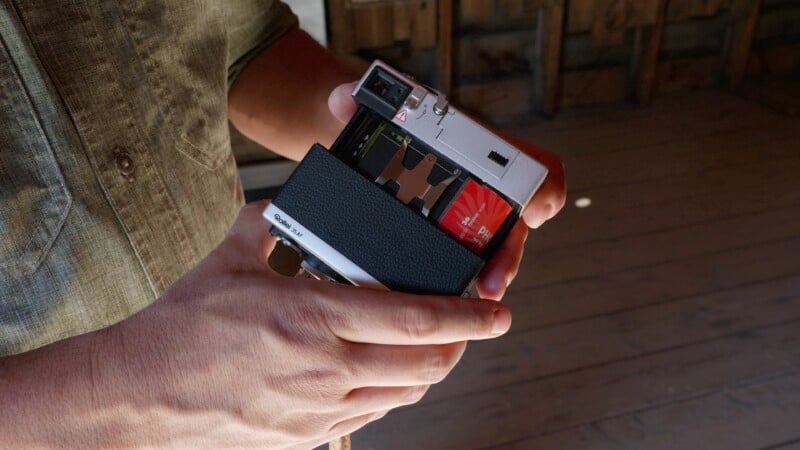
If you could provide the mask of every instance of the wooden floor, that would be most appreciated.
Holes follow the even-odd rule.
[[[515,315],[511,333],[495,341],[472,343],[453,375],[432,389],[421,403],[395,411],[353,435],[354,450],[541,449],[800,449],[800,122],[743,99],[711,90],[660,98],[648,109],[616,105],[563,113],[556,120],[514,127],[510,130],[560,154],[566,163],[571,199],[558,219],[530,235],[523,267],[506,300]],[[579,197],[591,198],[592,206],[579,210],[572,202]]]

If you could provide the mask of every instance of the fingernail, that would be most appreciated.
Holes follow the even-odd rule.
[[[498,336],[507,332],[510,327],[512,318],[509,310],[505,309],[497,309],[494,313],[494,319],[492,329],[492,336]]]

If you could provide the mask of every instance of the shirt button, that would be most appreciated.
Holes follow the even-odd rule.
[[[119,172],[123,177],[129,181],[133,181],[134,177],[134,171],[135,169],[133,160],[128,152],[124,149],[120,147],[115,147],[114,152],[116,165]]]

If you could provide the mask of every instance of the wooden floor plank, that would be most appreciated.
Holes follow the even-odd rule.
[[[533,232],[532,238],[531,256],[547,251],[602,241],[608,241],[710,222],[800,204],[800,192],[796,178],[800,171],[800,157],[793,157],[769,162],[763,170],[746,170],[743,165],[726,171],[727,175],[734,176],[736,181],[728,184],[728,190],[696,193],[690,196],[666,201],[657,201],[659,192],[670,190],[674,184],[665,186],[660,183],[649,183],[640,187],[639,195],[648,195],[656,199],[648,204],[621,208],[590,195],[595,208],[580,209],[570,205],[551,223]],[[675,190],[685,192],[687,186],[698,182],[703,175],[697,175],[680,181],[681,185]],[[769,170],[774,171],[774,175],[767,176]],[[619,193],[618,200],[624,194]]]
[[[741,246],[800,236],[800,205],[796,204],[779,209],[747,214],[740,216],[687,225],[683,227],[611,240],[594,242],[584,245],[536,252],[536,239],[529,239],[525,249],[531,256],[532,263],[522,266],[514,282],[516,289],[523,289],[595,276],[618,271],[679,260]]]
[[[600,275],[581,280],[541,287],[524,291],[516,290],[508,294],[504,300],[512,309],[514,317],[511,333],[533,328],[550,326],[652,304],[672,301],[690,296],[696,296],[764,280],[789,276],[800,273],[800,249],[800,237],[727,250],[712,254],[645,267]]]
[[[780,279],[763,281],[746,286],[591,318],[558,326],[516,332],[500,340],[472,343],[458,366],[447,380],[429,392],[423,402],[427,404],[485,391],[524,381],[563,374],[625,359],[633,359],[651,353],[688,345],[789,319],[800,319],[800,275]]]
[[[759,130],[730,131],[724,140],[714,136],[701,137],[681,145],[670,143],[626,150],[607,154],[603,158],[591,157],[576,157],[565,160],[567,174],[572,186],[579,190],[672,176],[686,173],[699,172],[736,164],[750,164],[755,165],[767,159],[785,156],[796,155],[800,146],[800,134],[793,130],[773,130],[766,126]],[[647,157],[643,159],[643,152],[647,152]]]
[[[359,448],[404,449],[475,449],[574,427],[646,408],[660,407],[741,384],[769,378],[777,374],[800,370],[800,322],[788,322],[664,352],[555,377],[531,381],[458,399],[457,403],[441,402],[393,411],[384,419],[355,434],[354,441]]]
[[[764,447],[758,450],[800,450],[800,437],[796,438],[788,441],[773,445],[768,446]]]
[[[800,448],[800,386],[800,374],[792,373],[787,375],[738,387],[718,391],[685,401],[597,422],[549,435],[491,447],[495,450],[553,449],[592,450],[642,449],[655,450],[689,449],[726,450],[775,449],[787,450]]]
[[[574,199],[586,196],[590,197],[595,208],[580,210],[580,214],[593,213],[599,209],[603,212],[618,212],[679,200],[689,201],[694,197],[725,192],[740,191],[761,185],[776,177],[784,179],[797,172],[800,156],[789,156],[780,158],[769,158],[758,164],[735,164],[713,168],[704,171],[679,174],[671,176],[583,189],[569,189],[569,196]],[[570,213],[574,206],[569,201],[565,213]]]

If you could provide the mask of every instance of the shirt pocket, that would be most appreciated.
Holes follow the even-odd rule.
[[[55,241],[69,211],[72,199],[49,142],[34,109],[26,87],[11,58],[4,41],[0,38],[0,280],[13,280],[29,275],[37,270]]]
[[[189,2],[170,0],[154,0],[146,2],[118,1],[123,21],[126,25],[152,95],[153,102],[158,106],[170,133],[176,149],[209,170],[214,170],[228,160],[231,154],[227,115],[227,35],[222,18],[222,2],[210,1]]]

